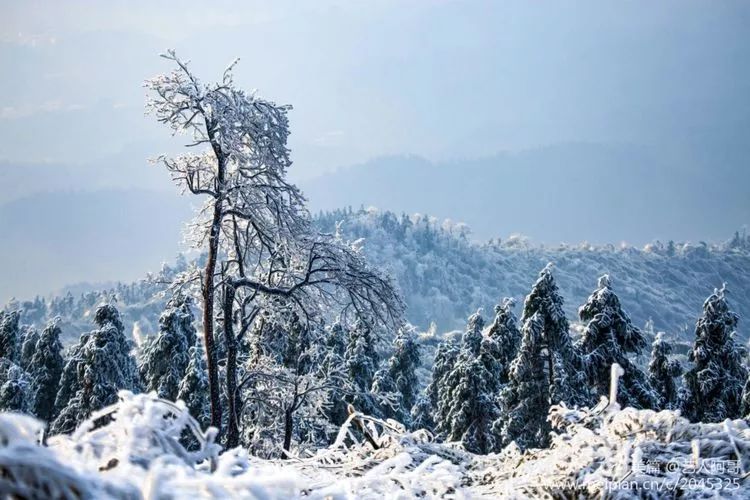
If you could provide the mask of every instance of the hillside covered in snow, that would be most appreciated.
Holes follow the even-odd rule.
[[[434,321],[441,331],[462,328],[467,316],[481,307],[488,313],[504,297],[512,297],[521,302],[539,271],[549,262],[554,263],[556,279],[565,300],[565,312],[570,320],[576,320],[578,308],[595,288],[598,276],[609,274],[618,293],[635,324],[642,326],[651,318],[655,328],[683,340],[690,340],[693,326],[706,296],[726,282],[733,305],[742,318],[750,318],[750,238],[739,233],[722,244],[655,242],[641,249],[628,246],[597,246],[586,244],[547,247],[535,244],[520,235],[479,244],[473,241],[470,227],[419,215],[409,217],[386,211],[370,210],[342,210],[318,215],[318,225],[325,231],[338,231],[348,239],[361,239],[366,254],[373,262],[390,270],[401,288],[408,306],[407,315],[411,322],[424,328]],[[738,333],[747,340],[750,330],[741,326]]]
[[[394,276],[407,304],[406,318],[424,331],[434,322],[439,333],[464,327],[467,316],[482,307],[488,315],[503,297],[512,297],[521,303],[538,272],[551,261],[563,296],[566,315],[575,323],[578,308],[595,287],[598,276],[609,274],[634,323],[643,326],[652,319],[654,330],[666,332],[670,338],[684,342],[692,341],[692,329],[706,295],[726,282],[732,303],[741,318],[738,336],[748,340],[750,330],[743,320],[750,317],[750,237],[739,233],[719,244],[656,242],[639,249],[628,246],[595,246],[584,243],[574,246],[547,247],[535,244],[520,236],[480,243],[473,241],[470,227],[419,215],[409,217],[375,209],[353,211],[349,209],[318,214],[314,221],[323,232],[338,232],[346,239],[359,241],[368,259]],[[189,264],[181,257],[175,263],[165,264],[161,271],[138,282],[70,287],[51,297],[7,304],[5,310],[24,309],[23,322],[40,326],[58,315],[62,318],[63,335],[71,340],[90,328],[93,308],[104,300],[116,297],[126,328],[137,336],[153,334],[158,328],[158,317],[166,303],[161,293],[172,279]]]

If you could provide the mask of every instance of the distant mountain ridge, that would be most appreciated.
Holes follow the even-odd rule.
[[[343,207],[375,206],[406,213],[423,213],[468,223],[479,241],[520,232],[535,241],[550,244],[579,242],[644,244],[655,239],[689,241],[718,241],[750,221],[750,173],[724,168],[720,155],[691,156],[689,162],[665,152],[632,145],[572,143],[475,159],[456,160],[434,163],[415,156],[394,156],[375,159],[364,164],[341,169],[301,184],[313,210],[333,210]]]

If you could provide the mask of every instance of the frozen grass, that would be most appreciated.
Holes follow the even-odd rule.
[[[121,402],[95,415],[70,435],[51,437],[46,446],[41,444],[43,424],[23,415],[0,414],[0,494],[32,498],[249,498],[268,499],[305,498],[524,498],[541,496],[627,498],[635,494],[644,498],[709,497],[749,498],[750,428],[744,419],[714,424],[691,424],[675,412],[623,409],[605,400],[591,411],[554,406],[549,416],[557,432],[549,449],[521,452],[512,445],[498,455],[476,456],[453,443],[437,443],[425,431],[407,432],[397,422],[376,420],[356,413],[343,426],[334,444],[311,456],[272,460],[257,459],[238,449],[223,452],[214,441],[215,430],[201,431],[182,405],[160,400],[153,395],[121,392]],[[361,437],[362,425],[378,445],[377,450]],[[183,445],[185,433],[192,434],[193,450],[188,452]]]

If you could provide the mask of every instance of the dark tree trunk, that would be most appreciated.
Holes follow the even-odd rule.
[[[214,207],[213,216],[209,239],[207,262],[204,270],[203,297],[203,325],[204,341],[206,349],[211,411],[211,426],[221,430],[221,415],[222,415],[219,389],[217,352],[214,340],[214,277],[218,250],[219,234],[221,218],[221,200],[216,200]]]
[[[291,407],[285,410],[284,431],[284,437],[283,450],[287,452],[289,451],[291,444],[293,425],[293,411]],[[285,454],[282,458],[288,458]]]
[[[217,161],[217,184],[215,188],[218,196],[214,201],[213,211],[208,244],[208,254],[204,271],[203,296],[203,328],[207,359],[207,365],[211,411],[211,426],[216,427],[221,435],[221,427],[222,413],[219,387],[218,370],[218,362],[216,348],[214,340],[214,278],[218,253],[221,225],[223,213],[223,187],[225,176],[225,159],[218,144],[214,141],[212,124],[207,122],[206,126]]]
[[[224,285],[224,301],[223,310],[224,326],[223,330],[227,356],[225,378],[226,376],[226,393],[228,417],[227,428],[227,435],[226,448],[233,448],[239,445],[239,437],[238,420],[236,412],[237,393],[237,342],[234,334],[232,316],[235,293],[235,289],[232,285],[228,283]]]

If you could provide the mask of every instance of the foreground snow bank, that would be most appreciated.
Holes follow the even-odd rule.
[[[750,495],[747,474],[750,467],[750,430],[746,421],[729,421],[719,424],[690,424],[676,413],[623,409],[604,403],[589,412],[554,406],[549,417],[559,432],[550,449],[521,452],[512,445],[499,455],[474,456],[454,444],[436,444],[425,431],[407,433],[397,422],[384,422],[354,413],[333,445],[309,457],[275,461],[256,459],[238,448],[221,453],[213,429],[203,433],[181,405],[160,400],[151,395],[133,395],[123,391],[120,403],[97,414],[71,435],[52,437],[45,447],[39,443],[44,428],[40,422],[22,415],[0,414],[0,495],[33,498],[264,498],[427,498],[536,497],[546,495],[558,497],[631,497],[634,493],[649,498],[716,496],[746,498]],[[378,450],[356,440],[354,429],[364,426],[377,444]],[[180,442],[191,441],[190,452]]]
[[[549,418],[560,433],[554,436],[549,449],[520,452],[514,445],[507,448],[498,456],[476,457],[476,490],[485,494],[516,498],[547,496],[570,498],[629,498],[636,496],[643,498],[750,498],[750,428],[745,420],[726,421],[718,424],[692,424],[674,411],[655,412],[650,410],[620,409],[604,400],[592,411],[569,410],[563,406],[552,407]]]

